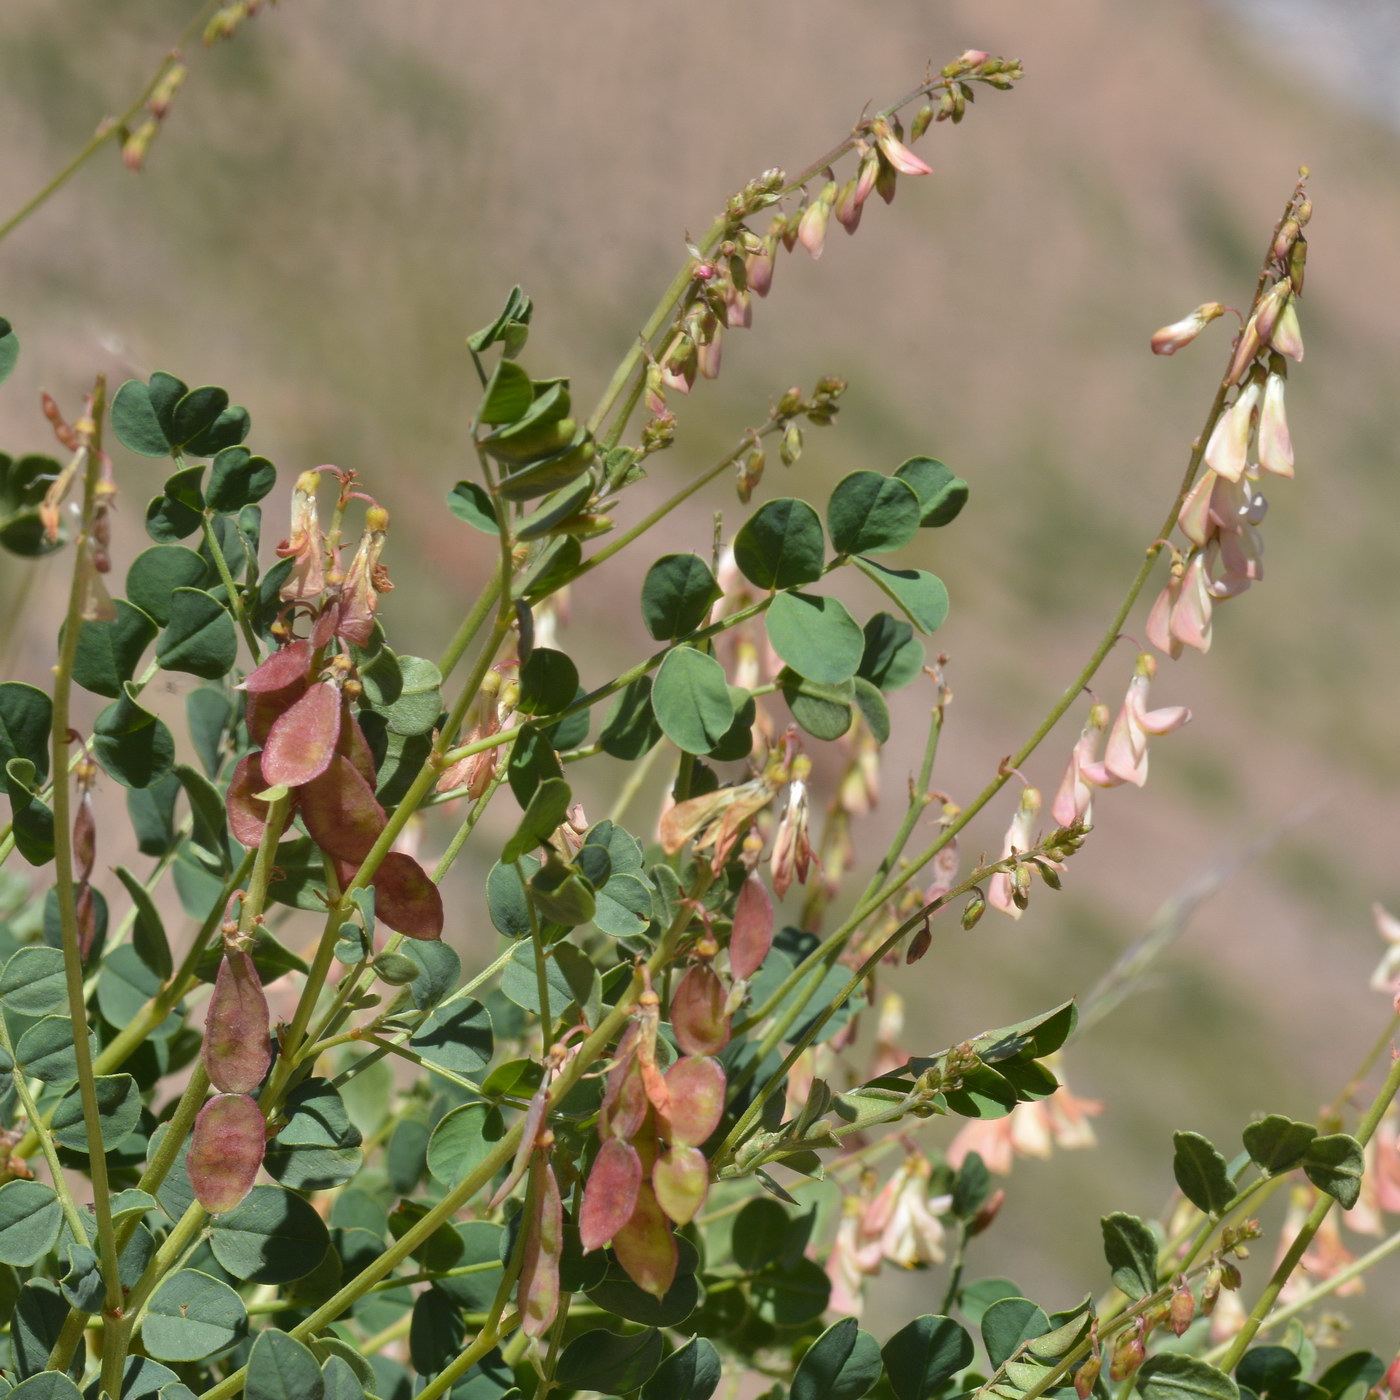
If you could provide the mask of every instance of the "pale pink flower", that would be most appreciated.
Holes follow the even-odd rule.
[[[1183,649],[1183,643],[1171,632],[1171,619],[1181,594],[1182,579],[1179,565],[1174,565],[1166,583],[1152,605],[1145,623],[1145,633],[1149,644],[1172,659],[1179,658]]]
[[[1155,332],[1151,338],[1151,349],[1154,354],[1170,356],[1178,350],[1191,343],[1210,322],[1224,314],[1225,308],[1221,303],[1213,302],[1201,305],[1184,318]]]
[[[1210,1317],[1209,1337],[1212,1345],[1219,1346],[1231,1341],[1245,1324],[1247,1320],[1247,1315],[1237,1290],[1222,1290]]]
[[[1205,449],[1204,458],[1207,465],[1222,477],[1237,482],[1246,468],[1254,414],[1261,398],[1261,387],[1253,381],[1241,389],[1234,402],[1217,421]]]
[[[1219,564],[1219,572],[1212,580],[1210,590],[1213,597],[1220,599],[1236,596],[1263,577],[1262,557],[1263,553],[1263,539],[1259,531],[1247,523],[1237,532],[1222,532],[1208,549],[1211,565]]]
[[[824,247],[825,238],[831,215],[836,203],[839,188],[833,179],[825,184],[817,197],[803,211],[799,220],[797,232],[798,239],[814,259],[820,258]]]
[[[1178,515],[1178,526],[1186,537],[1194,544],[1203,547],[1218,530],[1219,524],[1213,517],[1211,509],[1215,488],[1220,479],[1213,471],[1207,470],[1193,486]]]
[[[863,1207],[859,1198],[847,1196],[844,1201],[842,1218],[837,1228],[836,1235],[825,1265],[825,1271],[831,1283],[828,1308],[845,1315],[859,1316],[863,1307],[863,1290],[866,1277],[879,1271],[880,1263],[877,1242],[871,1266],[869,1245],[862,1246],[859,1234]]]
[[[1277,475],[1290,478],[1294,476],[1294,457],[1285,409],[1285,379],[1283,375],[1271,372],[1266,379],[1258,432],[1258,455],[1260,468]]]
[[[929,1199],[928,1186],[932,1171],[930,1161],[920,1152],[907,1157],[873,1203],[862,1222],[863,1233],[871,1233],[866,1222],[883,1202],[887,1203],[880,1235],[880,1246],[884,1259],[908,1269],[941,1263],[946,1255],[943,1248],[944,1228],[938,1216],[952,1206],[951,1195]]]
[[[1291,358],[1296,362],[1301,362],[1304,355],[1304,348],[1296,310],[1296,299],[1290,296],[1281,310],[1269,341],[1273,349]]]
[[[902,174],[911,175],[932,174],[933,170],[898,139],[888,121],[878,118],[870,127],[881,153],[892,168]]]
[[[1102,1102],[1080,1099],[1064,1083],[1047,1099],[1019,1103],[1008,1116],[994,1120],[970,1120],[955,1137],[945,1154],[951,1167],[959,1168],[970,1152],[977,1151],[990,1171],[1005,1175],[1010,1173],[1014,1156],[1049,1157],[1053,1148],[1075,1150],[1094,1146],[1097,1142],[1088,1117],[1101,1113]]]
[[[1365,1148],[1364,1168],[1358,1202],[1345,1217],[1348,1226],[1362,1233],[1379,1236],[1388,1232],[1382,1216],[1400,1214],[1400,1115],[1392,1104]]]
[[[1053,801],[1051,812],[1053,819],[1061,828],[1090,820],[1094,787],[1084,776],[1084,767],[1096,763],[1099,744],[1108,725],[1109,712],[1106,706],[1097,703],[1092,706],[1084,728],[1072,751],[1070,762]]]
[[[1110,733],[1103,763],[1086,767],[1084,771],[1089,781],[1105,786],[1112,785],[1113,779],[1143,787],[1148,773],[1148,737],[1172,732],[1191,719],[1190,710],[1180,705],[1149,711],[1147,704],[1151,682],[1156,672],[1156,661],[1150,654],[1141,653],[1122,706]]]
[[[779,898],[783,897],[794,879],[805,884],[813,854],[808,835],[808,790],[805,779],[810,770],[810,760],[800,755],[794,762],[784,810],[776,831],[770,866],[774,889]]]
[[[1002,860],[1017,852],[1023,852],[1035,845],[1034,834],[1042,803],[1042,797],[1038,789],[1028,786],[1023,789],[1017,809],[1007,833],[1001,855]],[[987,901],[989,905],[1018,920],[1023,911],[1015,905],[1012,895],[1013,887],[1011,873],[1002,871],[993,875],[988,883]]]
[[[1181,581],[1180,594],[1171,612],[1170,635],[1178,644],[1192,647],[1204,654],[1210,649],[1213,608],[1214,602],[1207,573],[1205,552],[1199,549],[1192,552]]]
[[[848,203],[858,210],[875,189],[880,167],[879,156],[872,150],[866,148],[859,167],[855,188]]]
[[[1376,930],[1387,946],[1384,956],[1372,975],[1369,984],[1372,989],[1392,995],[1400,990],[1400,920],[1376,901],[1371,908]]]
[[[963,1125],[950,1144],[945,1155],[949,1165],[957,1171],[970,1153],[976,1152],[990,1171],[1004,1176],[1011,1172],[1014,1156],[1010,1115],[997,1119],[970,1119]]]

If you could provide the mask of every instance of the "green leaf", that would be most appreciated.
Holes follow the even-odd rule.
[[[63,470],[60,464],[52,458],[31,454],[16,460],[0,452],[0,546],[21,557],[38,558],[60,549],[68,540],[68,533],[60,518],[58,539],[49,539],[39,509],[49,488]]]
[[[1358,1351],[1347,1354],[1327,1367],[1315,1382],[1332,1400],[1362,1400],[1369,1390],[1379,1383],[1387,1368],[1387,1360],[1369,1351]]]
[[[605,718],[599,739],[603,751],[612,757],[633,762],[651,749],[662,736],[661,728],[656,721],[651,702],[652,677],[644,675],[632,682],[616,696]]]
[[[1271,1175],[1280,1175],[1301,1165],[1317,1133],[1313,1126],[1274,1114],[1250,1124],[1244,1129],[1242,1137],[1245,1148],[1251,1158],[1262,1170]]]
[[[428,1009],[434,1006],[458,984],[461,968],[460,957],[450,945],[436,941],[409,940],[402,945],[401,952],[418,965],[419,971],[409,984],[414,1003],[419,1009]]]
[[[484,533],[498,536],[499,528],[494,505],[489,494],[483,486],[467,480],[458,481],[446,499],[452,514]]]
[[[497,342],[502,343],[504,355],[515,357],[524,346],[533,309],[532,299],[517,285],[511,290],[504,308],[492,323],[469,336],[467,342],[470,349],[478,355]]]
[[[232,719],[233,707],[223,691],[210,687],[197,687],[186,696],[186,715],[191,738],[206,774],[216,778],[222,765],[222,744]]]
[[[1270,1392],[1279,1397],[1291,1397],[1297,1394],[1298,1389],[1294,1382],[1302,1368],[1301,1359],[1296,1353],[1281,1345],[1253,1346],[1239,1361],[1234,1374],[1236,1383],[1260,1396]]]
[[[1060,1320],[1058,1325],[1027,1343],[1026,1351],[1028,1356],[1047,1362],[1062,1358],[1083,1339],[1094,1319],[1092,1294],[1076,1309],[1069,1313],[1059,1313],[1054,1316]]]
[[[536,648],[521,668],[519,677],[521,689],[518,708],[528,715],[551,715],[565,708],[572,703],[578,691],[579,674],[575,663],[565,653],[549,648]]]
[[[184,791],[191,810],[192,822],[191,842],[213,867],[226,874],[231,868],[228,851],[227,819],[224,798],[221,792],[197,770],[187,764],[176,764],[174,773]]]
[[[0,317],[0,383],[4,382],[11,374],[17,361],[19,352],[19,341],[13,330],[11,323],[6,318]]]
[[[915,1318],[889,1338],[881,1350],[888,1379],[897,1400],[925,1400],[943,1387],[945,1383],[971,1363],[975,1351],[972,1339],[964,1328],[950,1318],[932,1315],[924,1315]]]
[[[203,497],[201,485],[204,468],[197,465],[180,469],[167,478],[164,493],[153,498],[147,507],[145,524],[148,535],[159,543],[175,543],[200,530],[203,518]]]
[[[765,615],[767,632],[775,651],[795,672],[809,680],[828,685],[839,684],[854,676],[863,656],[865,641],[862,630],[842,604],[833,598],[795,592],[779,592]]]
[[[787,589],[812,583],[822,576],[825,554],[825,543],[819,515],[807,502],[793,498],[780,498],[764,504],[743,526],[734,540],[735,562],[743,574],[758,587],[766,589]]]
[[[245,446],[229,446],[218,452],[211,463],[209,483],[205,495],[206,503],[212,510],[224,514],[235,514],[245,506],[264,498],[276,483],[276,468],[266,457],[253,455]]]
[[[305,1276],[320,1264],[330,1240],[323,1220],[306,1200],[279,1186],[256,1185],[240,1205],[213,1220],[209,1242],[217,1262],[233,1277],[251,1283],[285,1283]]]
[[[427,1151],[427,1169],[435,1180],[450,1189],[471,1174],[489,1154],[493,1146],[504,1136],[505,1128],[501,1113],[493,1106],[478,1102],[454,1108],[440,1120],[432,1132]]]
[[[582,558],[582,548],[577,538],[567,535],[550,540],[526,570],[517,585],[517,595],[533,604],[568,582],[578,568]]]
[[[409,1046],[428,1063],[460,1076],[474,1077],[489,1065],[493,1052],[493,1038],[490,1016],[480,1002],[465,998],[436,1007],[410,1037]]]
[[[1136,1386],[1143,1400],[1239,1400],[1239,1388],[1232,1378],[1203,1360],[1179,1353],[1162,1352],[1148,1358],[1137,1373]]]
[[[500,860],[504,864],[513,864],[526,854],[545,844],[564,821],[572,800],[572,791],[568,783],[560,778],[548,778],[539,784],[532,795],[517,830],[502,849]]]
[[[122,384],[114,396],[111,407],[111,423],[118,440],[131,451],[146,457],[166,457],[170,451],[170,444],[160,420],[150,388],[134,378]]]
[[[644,622],[650,635],[657,640],[663,641],[685,636],[701,626],[715,601],[721,596],[721,591],[708,565],[697,554],[666,554],[652,564],[643,583],[641,601]]]
[[[632,1335],[620,1335],[601,1329],[594,1329],[575,1337],[564,1349],[556,1370],[556,1382],[562,1387],[621,1395],[637,1389],[648,1380],[661,1362],[664,1346],[661,1332],[653,1327]]]
[[[1350,1210],[1358,1200],[1364,1164],[1363,1149],[1357,1140],[1343,1132],[1314,1137],[1308,1147],[1303,1162],[1304,1172],[1317,1188],[1336,1199],[1345,1210]]]
[[[205,679],[219,679],[231,670],[237,655],[238,641],[237,630],[232,616],[211,594],[194,588],[183,587],[174,590],[170,603],[170,619],[156,647],[156,659],[165,670],[189,673]]]
[[[915,490],[920,502],[920,524],[924,527],[937,527],[946,525],[956,518],[967,502],[969,491],[968,484],[937,459],[920,456],[909,459],[896,470],[895,476]]]
[[[1042,1335],[1050,1329],[1049,1318],[1039,1306],[1026,1298],[1008,1297],[993,1303],[982,1316],[980,1330],[992,1367],[999,1367],[1025,1342]]]
[[[830,685],[806,679],[786,669],[779,678],[782,693],[794,718],[801,728],[821,740],[832,741],[841,737],[849,730],[853,718],[855,699],[855,688],[852,682]]]
[[[29,864],[39,866],[46,865],[54,859],[55,846],[53,810],[37,796],[40,784],[35,764],[27,758],[11,758],[3,766],[3,787],[11,803],[12,831],[16,848]]]
[[[67,1375],[60,1372],[44,1370],[21,1381],[6,1393],[5,1400],[61,1400],[83,1400],[82,1393],[74,1381]]]
[[[68,1243],[64,1251],[68,1267],[59,1280],[64,1297],[74,1307],[89,1313],[100,1312],[104,1304],[105,1288],[96,1253],[87,1246]]]
[[[882,694],[871,682],[857,675],[854,679],[856,704],[877,743],[882,745],[888,742],[892,731],[889,708]]]
[[[98,977],[97,994],[98,1005],[104,1020],[114,1027],[121,1028],[131,1023],[158,992],[163,981],[161,974],[147,964],[134,946],[127,944],[113,949],[103,961]]]
[[[703,1336],[694,1336],[670,1354],[640,1391],[640,1400],[710,1400],[723,1377],[719,1354],[711,1342]]]
[[[235,447],[247,437],[251,427],[251,419],[246,407],[231,405],[221,411],[214,421],[184,444],[184,454],[195,457],[213,457],[221,452]]]
[[[901,548],[913,538],[920,525],[920,499],[911,483],[865,470],[852,473],[839,482],[829,500],[827,511],[828,530],[835,550],[844,555],[888,552]]]
[[[759,1196],[746,1203],[734,1220],[731,1231],[731,1249],[735,1263],[746,1272],[756,1272],[780,1256],[791,1222],[790,1214],[778,1202]]]
[[[229,404],[229,395],[219,386],[200,386],[181,397],[174,407],[170,436],[172,446],[178,449],[212,427]]]
[[[1199,1209],[1208,1214],[1219,1216],[1235,1195],[1226,1160],[1209,1140],[1196,1133],[1181,1131],[1174,1134],[1174,1148],[1173,1169],[1176,1181],[1184,1196]]]
[[[860,1329],[855,1319],[847,1316],[824,1331],[805,1353],[794,1374],[789,1393],[792,1400],[858,1400],[872,1389],[880,1378],[883,1367],[880,1346],[871,1334]]]
[[[272,1327],[257,1333],[248,1360],[244,1391],[247,1400],[324,1400],[324,1383],[319,1364],[310,1349],[288,1334]]]
[[[351,1179],[362,1164],[361,1133],[351,1123],[338,1090],[326,1079],[311,1078],[296,1086],[288,1096],[282,1115],[285,1123],[268,1143],[263,1166],[272,1178],[293,1190],[310,1191],[338,1186]]]
[[[172,770],[175,756],[174,740],[167,725],[138,704],[132,683],[127,683],[120,698],[102,710],[93,722],[93,751],[105,772],[121,785],[133,788],[146,788]]]
[[[399,656],[384,646],[371,665],[361,671],[365,699],[372,710],[383,715],[390,733],[405,737],[426,734],[437,723],[442,707],[441,689],[442,677],[437,667],[427,659],[411,656]]]
[[[486,388],[476,416],[477,422],[483,425],[497,425],[514,423],[526,414],[534,400],[534,387],[528,374],[512,360],[502,359],[498,364]]]
[[[175,590],[196,587],[209,578],[209,565],[197,552],[179,544],[157,544],[148,548],[136,557],[128,571],[126,586],[128,598],[160,626],[166,626],[171,620]]]
[[[591,476],[583,478],[547,496],[536,509],[517,522],[514,533],[517,540],[529,541],[546,536],[578,514],[591,500],[595,489]]]
[[[96,1094],[102,1147],[109,1152],[136,1127],[141,1115],[142,1105],[139,1087],[131,1074],[96,1076],[93,1083]],[[63,1096],[55,1107],[51,1122],[53,1140],[60,1146],[87,1152],[89,1147],[78,1085],[74,1085]]]
[[[667,652],[658,670],[651,694],[652,706],[661,729],[669,739],[686,753],[705,754],[724,738],[734,719],[734,710],[724,669],[714,658],[688,646],[678,646]]]
[[[50,1187],[37,1181],[11,1180],[0,1186],[0,1263],[21,1267],[31,1267],[55,1245],[62,1225],[63,1212],[57,1197]]]
[[[195,1269],[183,1269],[165,1277],[151,1297],[142,1327],[143,1348],[157,1360],[173,1362],[202,1361],[215,1357],[243,1339],[247,1329],[247,1314],[240,1296],[226,1284]]]
[[[526,1011],[539,1015],[540,1009],[538,982],[532,944],[522,941],[513,949],[512,957],[502,972],[500,990],[504,996]],[[556,1016],[572,1002],[574,993],[567,977],[550,950],[546,957],[546,974],[550,997],[552,1014]]]
[[[52,725],[52,701],[46,693],[33,686],[18,682],[0,683],[0,766],[5,766],[14,758],[24,758],[32,761],[39,783],[46,781],[49,773],[49,742]]]
[[[159,983],[170,977],[173,970],[173,961],[160,913],[152,897],[137,878],[123,866],[118,866],[115,871],[132,900],[134,919],[132,934],[132,946],[142,964],[150,970]]]
[[[1101,1225],[1105,1255],[1111,1270],[1113,1284],[1129,1298],[1135,1301],[1156,1289],[1156,1259],[1159,1246],[1156,1237],[1143,1221],[1129,1213],[1115,1212],[1102,1218]]]
[[[981,1155],[975,1151],[970,1151],[964,1158],[955,1178],[952,1194],[952,1211],[960,1219],[971,1223],[991,1193],[991,1180],[989,1171]]]
[[[914,638],[912,625],[885,612],[878,612],[868,621],[863,630],[864,643],[862,656],[857,673],[885,692],[903,687],[917,678],[922,672],[926,659],[923,644]]]
[[[1007,1278],[993,1277],[977,1281],[963,1288],[959,1300],[959,1307],[963,1314],[972,1325],[979,1326],[988,1309],[1000,1299],[1021,1297],[1023,1292],[1019,1285]]]
[[[44,1017],[26,1029],[15,1046],[15,1060],[29,1076],[54,1085],[70,1084],[76,1079],[76,1057],[71,1020],[66,1016],[51,1015]],[[96,1037],[89,1031],[89,1045],[95,1051]]]
[[[857,555],[855,565],[881,588],[902,610],[919,631],[929,633],[937,630],[946,620],[949,604],[946,587],[936,575],[919,570],[892,570]]]
[[[429,1376],[439,1371],[462,1350],[465,1327],[460,1311],[445,1295],[429,1287],[413,1300],[409,1338],[409,1357],[413,1367],[420,1375]]]
[[[138,662],[159,631],[156,622],[140,609],[124,599],[114,601],[116,616],[112,621],[85,621],[80,625],[73,667],[73,680],[85,689],[110,698],[118,698],[122,693],[123,684],[133,678]]]
[[[526,808],[537,786],[542,782],[551,778],[562,778],[563,770],[556,752],[541,731],[530,722],[518,726],[507,764],[507,780],[521,808]]]
[[[774,1326],[785,1327],[803,1326],[816,1320],[827,1308],[830,1295],[830,1283],[822,1267],[813,1260],[799,1258],[790,1263],[762,1272],[751,1281],[749,1291],[753,1310],[760,1319]]]
[[[0,999],[6,1011],[30,1018],[38,1018],[62,1010],[68,1004],[62,949],[41,945],[25,945],[11,955],[0,974]]]
[[[1008,1115],[1019,1101],[1016,1090],[1004,1077],[986,1064],[974,1064],[961,1073],[958,1088],[946,1090],[944,1096],[948,1107],[952,1112],[968,1117],[994,1119]]]

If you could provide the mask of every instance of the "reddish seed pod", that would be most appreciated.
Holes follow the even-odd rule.
[[[932,932],[929,920],[926,916],[924,923],[911,940],[907,950],[905,960],[907,965],[912,965],[924,957],[930,948],[932,940]]]
[[[692,1219],[705,1200],[709,1183],[708,1164],[702,1152],[696,1147],[676,1146],[658,1157],[652,1169],[652,1184],[659,1206],[676,1225],[685,1225]]]
[[[1102,1364],[1101,1358],[1096,1355],[1088,1358],[1075,1372],[1074,1384],[1079,1400],[1087,1400],[1093,1391],[1101,1370]]]
[[[80,958],[85,963],[92,950],[96,935],[96,911],[92,888],[84,881],[79,886],[76,893],[76,906],[75,910]]]
[[[535,1205],[527,1225],[523,1259],[517,1287],[517,1297],[522,1330],[527,1336],[542,1336],[552,1324],[558,1308],[560,1289],[559,1268],[563,1244],[562,1204],[556,1178],[551,1166],[545,1163],[535,1194]]]
[[[610,1136],[631,1140],[638,1133],[650,1107],[645,1084],[635,1049],[639,1034],[636,1025],[631,1025],[619,1045],[613,1066],[609,1071],[598,1123],[599,1136],[605,1139]]]
[[[1194,1317],[1195,1311],[1195,1301],[1189,1287],[1183,1280],[1172,1295],[1169,1312],[1169,1325],[1174,1334],[1179,1337],[1186,1331]]]
[[[619,1138],[609,1138],[603,1144],[589,1172],[579,1213],[580,1242],[585,1253],[606,1245],[631,1218],[635,1209],[643,1175],[642,1161],[635,1147]]]
[[[337,752],[348,758],[358,773],[373,790],[378,779],[373,756],[366,738],[356,718],[347,704],[342,720],[340,739],[337,744]]]
[[[230,779],[225,799],[226,811],[231,832],[235,839],[249,849],[256,849],[262,841],[271,804],[255,795],[270,786],[264,781],[259,763],[260,754],[254,751],[239,760]],[[295,835],[289,822],[282,836]]]
[[[386,824],[385,814],[375,797],[373,790],[346,755],[335,753],[327,770],[300,790],[300,814],[308,832],[317,846],[338,859],[358,862],[366,856]]]
[[[674,1280],[678,1261],[677,1245],[669,1222],[664,1214],[650,1185],[644,1183],[639,1190],[634,1213],[625,1226],[614,1235],[612,1243],[615,1255],[626,1273],[640,1289],[658,1298],[664,1297]]]
[[[706,1056],[686,1056],[677,1060],[665,1075],[670,1104],[664,1122],[664,1134],[673,1145],[698,1146],[704,1143],[717,1128],[724,1111],[726,1080],[723,1068],[717,1060]]]
[[[330,764],[340,735],[342,714],[340,690],[333,682],[324,681],[314,685],[271,724],[261,760],[262,772],[268,783],[299,787],[319,776]]]
[[[240,1093],[226,1093],[214,1097],[203,1107],[195,1120],[187,1162],[188,1175],[199,1203],[212,1215],[230,1211],[243,1200],[251,1189],[264,1157],[266,1137],[263,1115],[252,1098]]]
[[[404,853],[389,851],[370,882],[375,891],[375,917],[392,930],[414,939],[435,940],[441,938],[445,917],[441,892],[416,860]],[[355,876],[358,862],[335,859],[335,865],[342,888]]]
[[[79,801],[73,824],[72,851],[75,877],[85,882],[90,877],[95,864],[95,847],[96,837],[94,812],[90,793],[84,792]]]
[[[246,951],[229,951],[219,968],[207,1015],[202,1057],[211,1083],[221,1091],[247,1095],[259,1085],[270,1067],[271,1055],[268,1036],[270,1021],[269,1009],[256,968]]]
[[[685,1054],[704,1056],[718,1053],[728,1044],[730,1037],[730,1018],[724,1014],[727,997],[725,988],[713,969],[706,965],[696,964],[687,971],[673,993],[671,1005],[671,1023],[678,1043]]]
[[[772,901],[765,886],[756,876],[749,876],[738,896],[729,942],[730,968],[735,979],[746,979],[754,975],[765,959],[772,945],[774,918]]]

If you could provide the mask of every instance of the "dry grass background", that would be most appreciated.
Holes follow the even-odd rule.
[[[1385,1006],[1364,984],[1379,951],[1367,910],[1372,898],[1399,903],[1394,385],[1400,368],[1397,137],[1280,59],[1281,47],[1199,0],[1171,4],[785,0],[740,4],[282,0],[225,47],[201,54],[141,177],[125,173],[110,150],[6,243],[0,305],[25,342],[19,369],[0,400],[0,438],[7,450],[48,450],[36,389],[73,404],[96,370],[221,383],[253,411],[253,443],[290,473],[325,460],[356,468],[395,514],[394,592],[385,609],[401,650],[433,653],[491,564],[482,539],[445,513],[443,494],[469,467],[465,430],[475,391],[462,340],[522,281],[539,304],[526,363],[595,395],[697,232],[744,179],[775,163],[795,169],[834,143],[859,115],[970,45],[1023,58],[1028,76],[1015,93],[985,93],[960,129],[938,126],[921,149],[937,176],[903,183],[893,209],[872,206],[856,239],[834,230],[822,262],[788,259],[747,335],[728,337],[723,378],[680,407],[681,443],[654,464],[658,489],[713,459],[782,387],[836,372],[852,382],[838,429],[811,433],[799,468],[764,491],[822,490],[854,467],[887,469],[920,450],[944,458],[973,483],[973,504],[956,525],[909,551],[949,582],[954,611],[941,636],[956,693],[936,782],[962,798],[977,791],[1077,669],[1165,511],[1225,355],[1225,331],[1169,361],[1147,354],[1148,333],[1203,300],[1242,300],[1299,162],[1313,166],[1316,212],[1303,323],[1308,355],[1289,385],[1299,478],[1271,490],[1267,581],[1223,612],[1212,654],[1162,666],[1158,698],[1194,707],[1192,726],[1156,744],[1147,791],[1109,793],[1062,897],[1041,896],[1020,925],[989,916],[970,938],[949,927],[923,964],[892,981],[910,1003],[911,1049],[929,1050],[1086,989],[1175,889],[1310,802],[1321,808],[1208,904],[1141,994],[1068,1051],[1075,1087],[1106,1100],[1101,1151],[1019,1168],[1005,1216],[973,1262],[1067,1303],[1097,1256],[1096,1207],[1152,1212],[1170,1187],[1169,1131],[1189,1126],[1230,1144],[1253,1112],[1313,1115],[1380,1028]],[[0,213],[14,207],[136,91],[190,11],[182,3],[10,0],[0,24]],[[630,598],[646,559],[612,565],[568,632],[594,683],[645,644]],[[22,619],[9,673],[37,681],[51,662],[53,611]],[[159,486],[159,465],[120,456],[127,551],[140,549],[140,505]],[[667,547],[706,547],[712,511],[741,516],[719,484],[667,530]],[[917,740],[919,696],[905,694],[887,787],[897,798]],[[1080,721],[1075,713],[1028,767],[1051,790]],[[470,869],[454,887],[462,943],[487,942]],[[999,844],[1010,795],[968,834],[971,849]],[[1100,682],[1113,704],[1132,664],[1125,645]],[[919,1307],[938,1301],[919,1275],[907,1283]],[[1391,1318],[1377,1277],[1369,1318]],[[59,591],[62,565],[49,563],[38,587]],[[4,563],[0,586],[13,599],[20,575]]]

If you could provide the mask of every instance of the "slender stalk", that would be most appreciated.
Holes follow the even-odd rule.
[[[502,573],[499,561],[496,570],[486,586],[478,596],[467,615],[439,659],[438,668],[445,680],[455,668],[495,605],[502,590]]]
[[[33,196],[0,226],[0,240],[6,237],[67,183],[97,151],[114,138],[133,120],[149,100],[177,58],[169,52],[134,102],[116,120],[102,123],[95,133],[73,158]],[[215,7],[217,0],[205,0],[172,46],[176,51],[184,46],[203,27],[206,17]]]
[[[205,512],[201,518],[202,533],[217,573],[229,599],[229,607],[240,628],[254,665],[261,661],[261,650],[257,637],[243,603],[242,597],[229,569],[213,527],[211,513]],[[177,453],[175,459],[179,466],[183,466],[183,458]]]
[[[81,625],[85,589],[84,568],[90,565],[90,539],[101,461],[101,425],[105,410],[105,379],[99,375],[93,394],[84,439],[85,453],[81,529],[74,543],[74,558],[69,595],[53,691],[51,767],[56,776],[52,793],[55,837],[55,872],[69,1016],[72,1024],[77,1079],[89,1159],[88,1171],[93,1187],[97,1250],[103,1277],[106,1310],[115,1314],[122,1304],[105,1153],[90,1044],[75,894],[69,772],[72,675]],[[115,1395],[118,1387],[110,1382],[120,1376],[119,1360],[104,1343],[103,1384]]]

